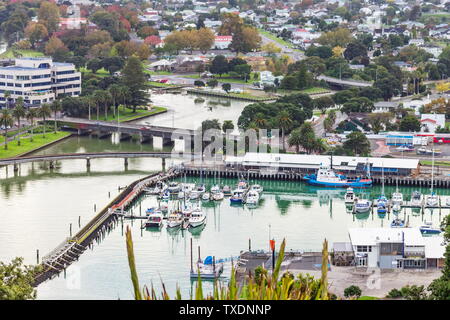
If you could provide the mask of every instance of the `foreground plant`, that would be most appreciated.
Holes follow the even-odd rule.
[[[237,282],[236,275],[236,271],[233,266],[229,283],[225,285],[221,282],[216,280],[214,284],[213,292],[205,296],[203,292],[202,282],[199,276],[197,283],[194,296],[189,297],[194,300],[300,300],[330,300],[331,296],[328,291],[327,270],[328,272],[328,244],[325,239],[322,252],[322,275],[320,280],[314,279],[312,276],[299,274],[296,280],[290,272],[286,272],[280,277],[281,264],[284,258],[285,246],[285,240],[283,240],[279,250],[278,257],[273,271],[271,274],[263,268],[258,268],[258,271],[255,270],[255,276],[249,275],[242,287]],[[126,242],[129,266],[136,300],[158,300],[156,299],[171,300],[166,290],[164,283],[162,281],[162,292],[159,298],[152,285],[150,291],[146,286],[142,289],[140,288],[135,264],[132,236],[130,228],[127,226],[126,235]],[[175,299],[182,300],[180,288],[177,287]]]

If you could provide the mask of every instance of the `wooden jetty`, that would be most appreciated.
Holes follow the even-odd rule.
[[[72,237],[67,238],[51,252],[43,257],[40,266],[42,267],[40,272],[35,277],[34,287],[45,281],[52,278],[57,275],[78,259],[83,252],[92,245],[94,241],[99,241],[114,225],[118,221],[119,217],[125,217],[127,208],[136,201],[146,187],[152,186],[158,182],[174,178],[180,175],[178,171],[171,169],[164,174],[160,173],[153,174],[147,177],[134,182],[128,186],[102,210],[85,226],[76,234]],[[145,218],[144,215],[139,218]]]

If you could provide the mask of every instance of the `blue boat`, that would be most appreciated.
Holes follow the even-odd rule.
[[[385,214],[387,211],[387,206],[388,200],[384,195],[380,195],[380,196],[377,200],[377,213],[380,215]]]
[[[419,228],[421,233],[424,235],[428,235],[439,234],[443,231],[442,230],[438,228],[433,228],[431,222],[424,222],[426,223]]]
[[[241,189],[235,189],[233,192],[231,197],[230,198],[230,203],[241,203],[243,202],[243,198],[244,196],[245,190]]]
[[[406,227],[405,222],[404,220],[397,218],[396,219],[395,218],[391,224],[391,227],[394,228],[401,228]]]
[[[347,179],[345,175],[341,175],[336,173],[328,166],[321,165],[316,174],[308,175],[305,176],[304,179],[307,183],[311,185],[324,187],[345,188],[351,187],[356,188],[363,188],[372,186],[372,179],[368,178]]]

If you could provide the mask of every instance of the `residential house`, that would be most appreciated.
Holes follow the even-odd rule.
[[[228,49],[232,41],[233,37],[234,36],[228,35],[230,36],[215,36],[214,48],[220,50]]]
[[[382,112],[394,112],[396,108],[398,108],[400,104],[399,102],[381,101],[374,103],[374,108],[375,108],[373,112],[375,113]]]
[[[445,114],[421,114],[421,120],[420,120],[422,128],[422,132],[426,132],[435,133],[436,129],[439,127],[444,128],[446,123]]]

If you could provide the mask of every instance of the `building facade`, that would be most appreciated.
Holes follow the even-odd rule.
[[[81,74],[77,72],[74,65],[69,63],[61,63],[53,62],[51,58],[45,57],[40,58],[19,58],[15,60],[15,66],[0,67],[0,106],[5,107],[16,102],[19,97],[23,98],[25,106],[38,106],[42,104],[51,102],[57,97],[61,95],[79,96],[81,92]]]

